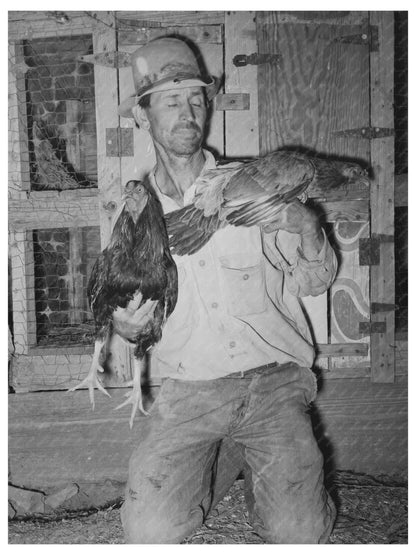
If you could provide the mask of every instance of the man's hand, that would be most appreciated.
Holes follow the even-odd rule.
[[[297,200],[296,200],[282,208],[277,217],[274,217],[273,222],[267,223],[263,225],[263,229],[266,233],[275,232],[281,229],[291,233],[299,234],[301,237],[301,247],[305,256],[309,260],[314,260],[323,247],[324,240],[320,225],[318,216],[314,211]]]
[[[124,338],[130,340],[134,340],[141,331],[149,322],[153,317],[154,311],[158,302],[157,300],[148,300],[139,308],[142,298],[141,292],[128,303],[127,308],[117,308],[113,314],[113,323],[114,331]]]

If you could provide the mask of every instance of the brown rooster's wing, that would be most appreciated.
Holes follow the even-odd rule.
[[[294,190],[298,191],[306,188],[313,179],[315,172],[313,164],[307,156],[292,151],[276,151],[244,165],[232,176],[224,190],[223,195],[225,204],[229,206],[244,201],[251,202],[267,194],[272,195],[278,192],[282,195],[289,194]]]
[[[278,151],[256,160],[236,167],[220,168],[205,173],[196,181],[196,194],[194,204],[165,215],[172,253],[181,255],[194,253],[204,246],[218,229],[228,224],[250,226],[266,222],[273,218],[285,203],[289,203],[304,192],[314,177],[314,168],[307,157],[293,152]]]
[[[233,176],[223,193],[224,200],[222,211],[227,222],[233,225],[239,225],[250,226],[263,224],[273,220],[275,216],[279,213],[284,205],[291,202],[304,193],[315,177],[314,167],[308,157],[295,152],[285,151],[276,151],[254,162],[248,164]]]
[[[204,211],[191,204],[181,209],[166,214],[165,218],[170,244],[172,254],[176,254],[182,256],[186,254],[193,254],[205,245],[217,230],[225,225],[220,219],[218,212],[209,216],[205,216]]]

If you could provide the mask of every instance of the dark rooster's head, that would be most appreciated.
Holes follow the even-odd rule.
[[[126,207],[129,213],[135,224],[146,206],[149,198],[149,192],[145,186],[142,181],[135,180],[131,180],[126,183],[124,194],[122,198],[125,202]]]

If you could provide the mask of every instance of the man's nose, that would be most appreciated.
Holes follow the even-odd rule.
[[[189,102],[185,102],[181,104],[180,118],[186,120],[194,120],[195,116],[194,111],[192,106]]]

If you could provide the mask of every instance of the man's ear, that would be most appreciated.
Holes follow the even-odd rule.
[[[139,105],[138,104],[132,107],[132,112],[135,120],[137,124],[140,128],[148,130],[150,128],[150,124],[148,119],[147,117],[146,110]]]

